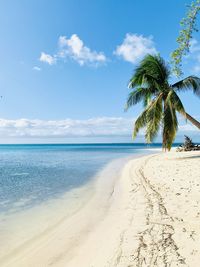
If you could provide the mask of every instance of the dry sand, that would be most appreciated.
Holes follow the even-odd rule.
[[[30,240],[11,253],[0,259],[0,267],[45,267],[49,266],[62,267],[131,267],[156,266],[160,267],[177,266],[185,266],[196,267],[200,266],[200,152],[171,152],[147,156],[129,161],[117,178],[108,183],[98,181],[96,185],[96,193],[86,205],[71,217],[62,220],[39,236]]]

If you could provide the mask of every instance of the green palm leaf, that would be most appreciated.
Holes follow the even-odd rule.
[[[147,116],[147,126],[145,138],[147,142],[147,143],[151,143],[155,138],[157,135],[159,130],[162,117],[162,92],[152,103],[149,107],[148,109]]]
[[[158,90],[160,87],[161,83],[165,83],[165,82],[169,77],[169,70],[160,56],[157,56],[147,55],[141,62],[139,66],[137,67],[133,76],[130,81],[129,85],[130,89],[138,86],[150,86],[153,88]]]
[[[183,105],[180,99],[174,90],[173,89],[169,91],[166,101],[168,104],[171,103],[172,107],[180,113],[185,117],[186,117],[186,113]]]
[[[131,92],[128,97],[126,105],[125,110],[127,110],[132,106],[138,104],[141,100],[146,101],[147,104],[148,100],[151,96],[151,91],[147,88],[139,87],[141,88],[138,88],[134,91]]]
[[[192,90],[194,94],[195,94],[200,97],[200,78],[199,78],[195,76],[190,76],[172,85],[173,88],[177,91],[181,91]]]
[[[178,122],[175,109],[173,107],[169,100],[168,103],[165,103],[165,108],[164,112],[163,125],[164,125],[163,130],[163,148],[169,150],[170,150],[173,142],[175,138],[177,130],[178,130]]]
[[[140,129],[144,128],[147,123],[147,116],[148,108],[144,110],[140,115],[135,122],[134,126],[133,135],[132,134],[133,139],[135,139]]]
[[[147,126],[146,133],[145,138],[146,136],[146,141],[149,143],[153,141],[157,134],[160,126],[160,122],[162,117],[162,94],[160,94],[157,98],[151,101],[151,102],[137,119],[134,126],[133,137],[134,138],[136,137],[140,129],[145,127],[146,126]]]

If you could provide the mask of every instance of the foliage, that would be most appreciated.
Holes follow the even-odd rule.
[[[182,29],[180,30],[178,38],[177,37],[178,48],[172,52],[171,56],[173,68],[173,71],[176,76],[180,76],[183,74],[181,70],[182,62],[182,58],[189,52],[190,46],[190,42],[193,36],[193,32],[197,32],[198,30],[196,26],[196,23],[197,15],[200,10],[200,0],[196,0],[191,3],[191,4],[188,9],[188,11],[185,18],[182,19],[180,23]]]
[[[190,76],[172,85],[169,83],[170,71],[168,67],[160,56],[152,55],[147,55],[140,63],[130,81],[129,86],[132,90],[127,98],[126,110],[140,102],[143,100],[144,110],[135,122],[133,133],[133,138],[136,137],[140,129],[146,127],[145,138],[148,144],[153,141],[157,135],[162,126],[163,144],[163,148],[169,150],[170,150],[173,142],[175,138],[178,127],[177,112],[181,113],[186,119],[186,113],[182,103],[177,94],[178,91],[192,89],[194,93],[200,96],[200,79],[194,76]]]

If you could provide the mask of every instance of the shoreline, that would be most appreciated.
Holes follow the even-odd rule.
[[[58,231],[61,226],[65,224],[71,228],[71,225],[77,225],[70,231],[68,231],[67,242],[72,239],[76,239],[79,231],[80,233],[86,225],[89,220],[96,215],[100,217],[101,215],[107,207],[107,199],[113,191],[113,185],[118,178],[118,173],[130,158],[134,156],[122,158],[113,160],[105,166],[99,171],[97,173],[94,178],[85,185],[71,190],[72,191],[66,193],[62,198],[48,201],[48,202],[24,211],[17,213],[17,221],[15,215],[10,215],[9,222],[13,223],[10,235],[16,231],[22,240],[16,240],[11,235],[9,242],[4,243],[5,238],[0,240],[0,266],[22,266],[21,259],[25,255],[39,246],[40,246],[40,241],[44,241],[51,237],[54,233]],[[78,216],[84,217],[87,213],[88,218],[84,219],[79,227],[75,218]],[[1,217],[1,229],[0,234],[4,234],[4,228],[2,222],[6,225],[8,222],[4,222],[4,216]],[[99,206],[100,210],[94,211],[92,216],[91,212],[91,208]],[[31,259],[27,266],[37,266],[38,263],[32,265]],[[100,202],[103,195],[103,203]],[[46,262],[44,266],[49,266]],[[134,155],[135,157],[139,155]],[[69,244],[70,247],[71,240]]]
[[[184,266],[197,267],[200,259],[200,210],[198,205],[200,201],[200,168],[199,164],[200,152],[169,152],[143,156],[129,160],[113,179],[107,181],[97,180],[96,191],[93,197],[76,213],[69,218],[62,221],[53,228],[33,240],[26,246],[22,247],[3,261],[0,260],[1,267],[45,267],[49,266],[62,267],[96,267],[157,266]]]

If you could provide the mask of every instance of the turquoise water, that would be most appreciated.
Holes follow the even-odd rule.
[[[17,209],[23,209],[28,208],[50,199],[59,197],[71,189],[79,187],[92,180],[97,172],[101,170],[106,164],[115,159],[143,153],[147,152],[149,148],[159,148],[161,145],[154,145],[148,148],[146,145],[132,144],[78,144],[76,145],[0,145],[0,212],[12,212],[14,205],[16,212],[16,203],[21,202]]]

